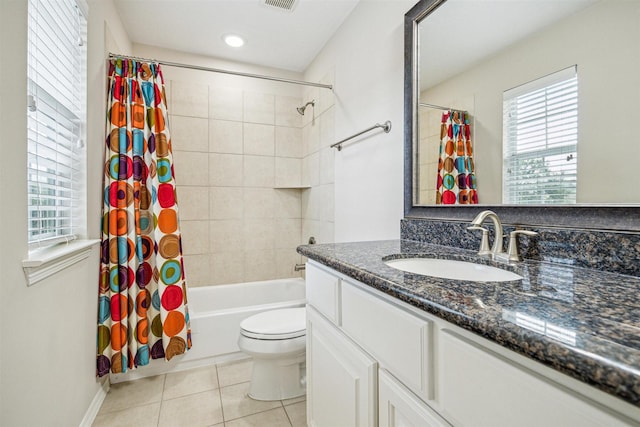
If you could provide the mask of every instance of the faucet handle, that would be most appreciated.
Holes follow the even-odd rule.
[[[480,226],[471,226],[466,229],[471,231],[478,230],[482,231],[482,236],[479,250],[478,255],[482,256],[486,256],[492,254],[489,248],[488,237],[488,229]]]
[[[509,233],[509,243],[507,253],[507,257],[508,261],[520,261],[517,244],[517,235],[521,234],[529,236],[535,236],[539,234],[533,231],[527,230],[516,230]]]

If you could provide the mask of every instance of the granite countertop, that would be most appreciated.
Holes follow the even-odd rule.
[[[363,283],[512,350],[624,400],[640,407],[640,277],[617,274],[547,262],[529,261],[508,265],[479,257],[472,251],[405,240],[307,245],[298,247],[299,253]],[[505,282],[475,282],[444,279],[407,273],[387,266],[383,260],[413,256],[455,259],[482,263],[508,269],[519,274],[524,279]]]

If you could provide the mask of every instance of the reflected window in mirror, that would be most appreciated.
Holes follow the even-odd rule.
[[[577,66],[573,66],[507,90],[503,95],[503,203],[512,204],[574,204],[576,200],[578,129],[578,89]]]

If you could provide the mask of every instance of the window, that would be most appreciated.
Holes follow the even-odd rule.
[[[577,67],[574,66],[506,91],[503,96],[503,203],[512,204],[570,204],[576,202],[578,107],[578,92]]]
[[[84,148],[86,103],[86,18],[74,0],[29,0],[28,9],[28,158],[27,162],[28,218],[28,240],[31,249],[59,242],[72,240],[85,233],[85,152]]]

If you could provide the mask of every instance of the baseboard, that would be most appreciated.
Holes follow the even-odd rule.
[[[80,421],[79,427],[91,427],[106,397],[110,387],[110,382],[107,378],[101,385],[97,391],[81,422]]]
[[[174,357],[171,361],[167,362],[163,360],[158,360],[152,361],[149,365],[143,366],[125,373],[111,374],[108,376],[112,384],[123,382],[131,381],[143,378],[202,367],[245,359],[250,357],[241,352],[235,352],[222,355],[208,357],[192,360],[183,360],[178,357]]]

